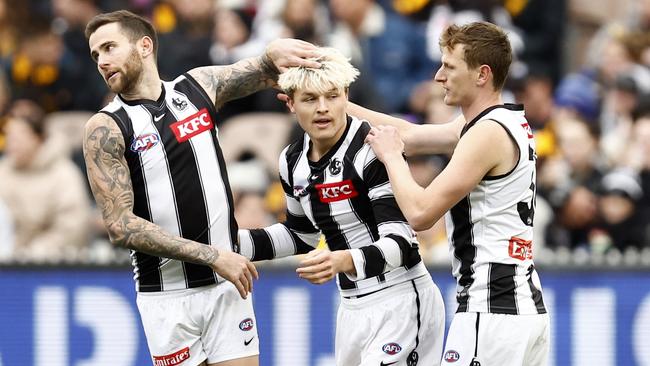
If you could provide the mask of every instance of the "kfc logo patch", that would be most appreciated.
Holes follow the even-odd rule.
[[[344,181],[333,183],[316,185],[315,187],[318,192],[319,196],[321,202],[325,203],[329,203],[349,199],[358,196],[358,193],[353,185],[352,180],[344,180]]]
[[[150,149],[156,145],[160,142],[160,138],[157,134],[153,133],[149,133],[135,137],[130,147],[130,150],[137,153],[141,153]]]
[[[176,122],[170,125],[171,128],[178,142],[182,143],[203,132],[211,130],[214,126],[210,116],[206,108],[205,108],[181,121]]]
[[[511,237],[509,244],[509,256],[516,259],[523,260],[533,259],[532,245],[532,241],[519,238],[515,237]]]
[[[190,352],[189,347],[185,347],[179,351],[172,354],[160,356],[153,356],[154,366],[170,366],[179,365],[190,358]]]

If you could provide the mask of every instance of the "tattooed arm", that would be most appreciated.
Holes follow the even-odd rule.
[[[300,66],[320,68],[320,63],[305,59],[317,57],[316,47],[310,43],[294,39],[277,39],[268,45],[263,55],[258,57],[245,59],[231,65],[223,66],[210,66],[195,68],[188,72],[204,89],[218,108],[228,101],[246,96],[258,91],[275,85],[278,74],[288,67]]]
[[[158,226],[133,214],[134,195],[128,166],[124,158],[125,144],[121,132],[111,117],[99,112],[93,116],[85,126],[83,147],[88,177],[94,197],[101,211],[111,242],[115,245],[153,255],[185,261],[209,266],[221,276],[234,283],[243,298],[252,288],[252,277],[258,278],[255,267],[241,255],[227,251],[219,251],[214,247],[171,235]]]

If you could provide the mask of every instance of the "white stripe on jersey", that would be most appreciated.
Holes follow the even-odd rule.
[[[146,189],[148,197],[158,197],[149,201],[152,221],[169,233],[176,236],[181,236],[173,185],[163,144],[158,144],[149,150],[147,154],[140,155],[142,171],[146,181]],[[161,258],[160,270],[163,291],[181,289],[186,288],[186,284],[182,262],[177,260]],[[142,135],[148,133],[155,133],[160,137],[160,133],[152,123],[152,117],[143,106],[130,106],[126,104],[121,105],[127,112],[131,119],[135,135]],[[167,169],[160,169],[161,164],[165,165]],[[175,210],[170,210],[171,206]]]
[[[232,250],[230,243],[231,231],[230,233],[229,214],[230,209],[226,199],[227,195],[224,180],[221,173],[214,144],[210,133],[201,133],[189,139],[191,145],[194,152],[202,186],[205,197],[208,219],[210,226],[209,234],[210,244],[217,247],[221,250]],[[168,85],[167,92],[165,97],[167,105],[172,105],[174,97],[187,102],[187,106],[184,110],[180,111],[174,108],[168,108],[175,116],[179,121],[199,111],[186,96],[173,89],[174,82],[163,82]],[[221,182],[221,184],[206,184],[203,182]],[[213,121],[214,129],[217,130],[216,121]]]

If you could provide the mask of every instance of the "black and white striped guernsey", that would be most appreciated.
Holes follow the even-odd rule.
[[[482,312],[508,314],[536,314],[546,313],[542,295],[541,284],[533,262],[533,222],[536,188],[536,164],[535,141],[521,105],[505,104],[488,108],[467,124],[461,133],[461,137],[475,124],[487,120],[496,121],[504,128],[518,148],[519,157],[514,169],[502,175],[486,177],[464,198],[448,212],[445,220],[452,258],[452,271],[457,281],[458,312]]]
[[[234,216],[233,202],[223,157],[218,141],[215,106],[200,85],[190,75],[185,74],[169,82],[163,82],[162,94],[157,101],[145,100],[127,101],[118,96],[100,111],[112,117],[121,130],[126,147],[124,155],[129,168],[134,194],[134,214],[159,226],[168,233],[208,245],[215,245],[221,250],[237,250],[237,226]],[[137,292],[153,292],[192,288],[213,284],[222,281],[209,267],[150,255],[132,250],[131,255],[134,270]]]
[[[317,162],[308,161],[310,140],[307,134],[283,150],[280,157],[280,176],[287,203],[287,218],[285,222],[262,229],[239,231],[241,254],[255,260],[269,259],[307,252],[316,246],[322,232],[331,251],[350,249],[356,270],[356,278],[342,272],[336,277],[342,296],[359,296],[414,279],[427,273],[419,254],[415,234],[406,221],[395,200],[385,167],[364,140],[370,129],[370,124],[348,116],[346,130],[340,140]]]

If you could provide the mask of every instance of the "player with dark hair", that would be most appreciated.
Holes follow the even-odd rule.
[[[257,275],[255,268],[247,259],[238,254],[237,227],[233,213],[233,201],[222,153],[218,142],[216,110],[225,103],[275,84],[280,69],[298,65],[320,67],[318,63],[304,59],[314,55],[314,46],[302,41],[285,39],[271,42],[262,56],[243,60],[229,66],[210,66],[193,69],[171,81],[161,81],[156,65],[157,35],[150,22],[128,11],[96,15],[87,25],[86,32],[92,57],[110,90],[117,94],[113,101],[90,119],[85,127],[84,152],[88,176],[112,243],[131,250],[136,282],[137,301],[154,365],[207,365],[242,366],[258,364],[259,347],[251,298],[247,296]]]

